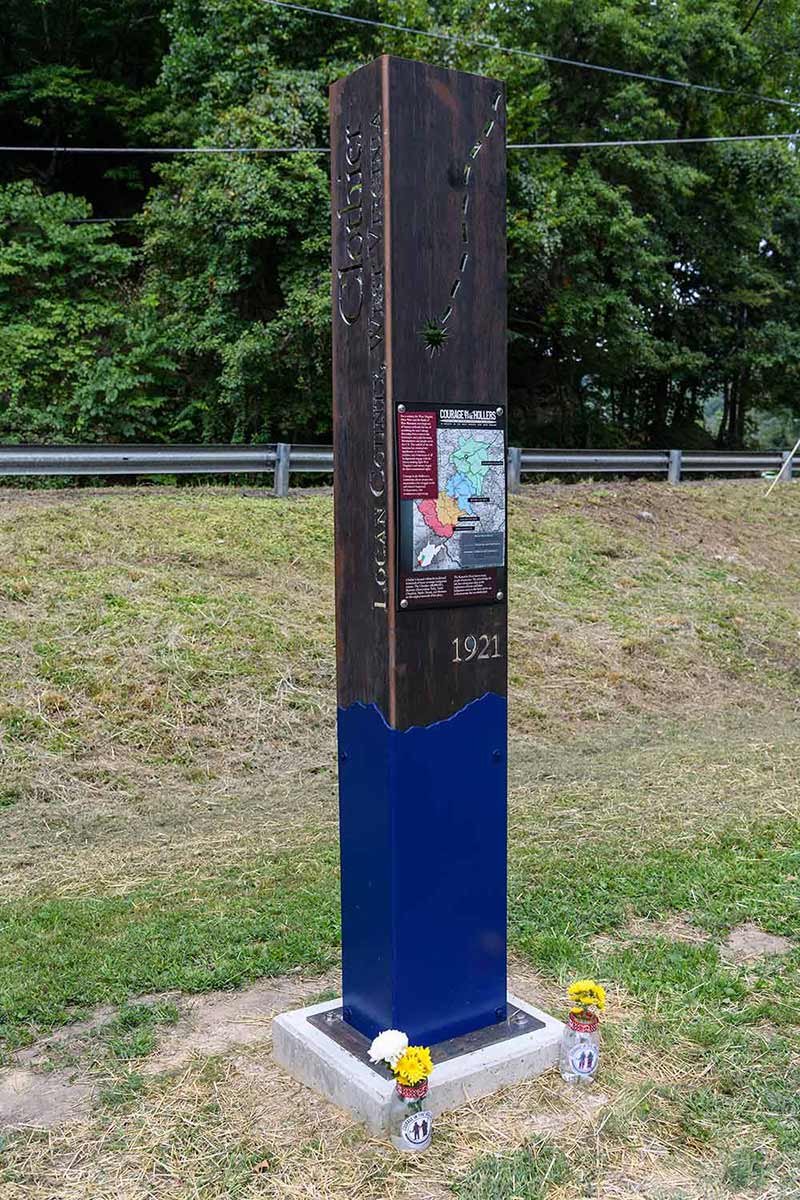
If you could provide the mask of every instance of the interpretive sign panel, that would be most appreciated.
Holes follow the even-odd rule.
[[[397,413],[397,427],[399,535],[398,601],[401,608],[472,604],[502,601],[505,593],[506,518],[506,473],[505,408],[463,407],[400,404]]]

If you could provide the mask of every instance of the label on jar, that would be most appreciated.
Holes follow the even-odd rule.
[[[590,1043],[584,1042],[576,1045],[570,1050],[569,1057],[570,1064],[575,1072],[580,1075],[590,1076],[596,1071],[598,1060],[598,1049]]]
[[[425,1149],[430,1142],[432,1131],[432,1113],[427,1110],[407,1116],[402,1123],[401,1132],[402,1139],[408,1146],[418,1150]]]

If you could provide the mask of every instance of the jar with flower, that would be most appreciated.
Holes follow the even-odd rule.
[[[385,1061],[393,1073],[395,1085],[391,1098],[387,1123],[390,1139],[395,1149],[404,1152],[421,1152],[431,1145],[433,1116],[426,1104],[428,1093],[428,1080],[433,1070],[429,1047],[409,1046],[407,1034],[397,1030],[386,1030],[373,1039],[368,1055],[373,1062]]]
[[[593,1082],[598,1069],[600,1052],[599,1015],[605,1009],[606,1003],[605,989],[593,979],[575,981],[568,989],[567,994],[572,1006],[569,1012],[562,1039],[559,1060],[560,1073],[565,1081],[574,1084],[587,1084]]]

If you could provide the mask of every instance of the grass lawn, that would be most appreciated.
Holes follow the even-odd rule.
[[[239,1052],[200,1052],[176,1070],[155,1069],[190,994],[246,989],[264,976],[303,980],[308,997],[334,987],[338,950],[331,499],[325,494],[295,495],[286,503],[231,487],[0,494],[0,1036],[8,1074],[56,1030],[55,1049],[35,1060],[43,1080],[72,1074],[95,1089],[80,1119],[49,1130],[7,1133],[0,1158],[2,1198],[356,1197],[367,1200],[623,1197],[800,1197],[800,800],[798,790],[800,643],[800,487],[779,487],[766,502],[759,482],[694,485],[630,484],[529,487],[511,502],[510,931],[514,985],[557,1012],[566,981],[594,973],[610,991],[602,1081],[578,1097],[552,1075],[441,1119],[434,1150],[409,1164],[278,1072],[263,1041]],[[88,1019],[93,1023],[80,1045],[57,1039]]]

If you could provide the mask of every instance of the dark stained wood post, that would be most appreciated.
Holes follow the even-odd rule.
[[[344,1017],[368,1037],[387,1027],[404,1028],[415,1041],[438,1042],[504,1019],[506,1002],[506,706],[507,701],[505,115],[503,85],[491,79],[385,56],[331,87],[335,505]]]

